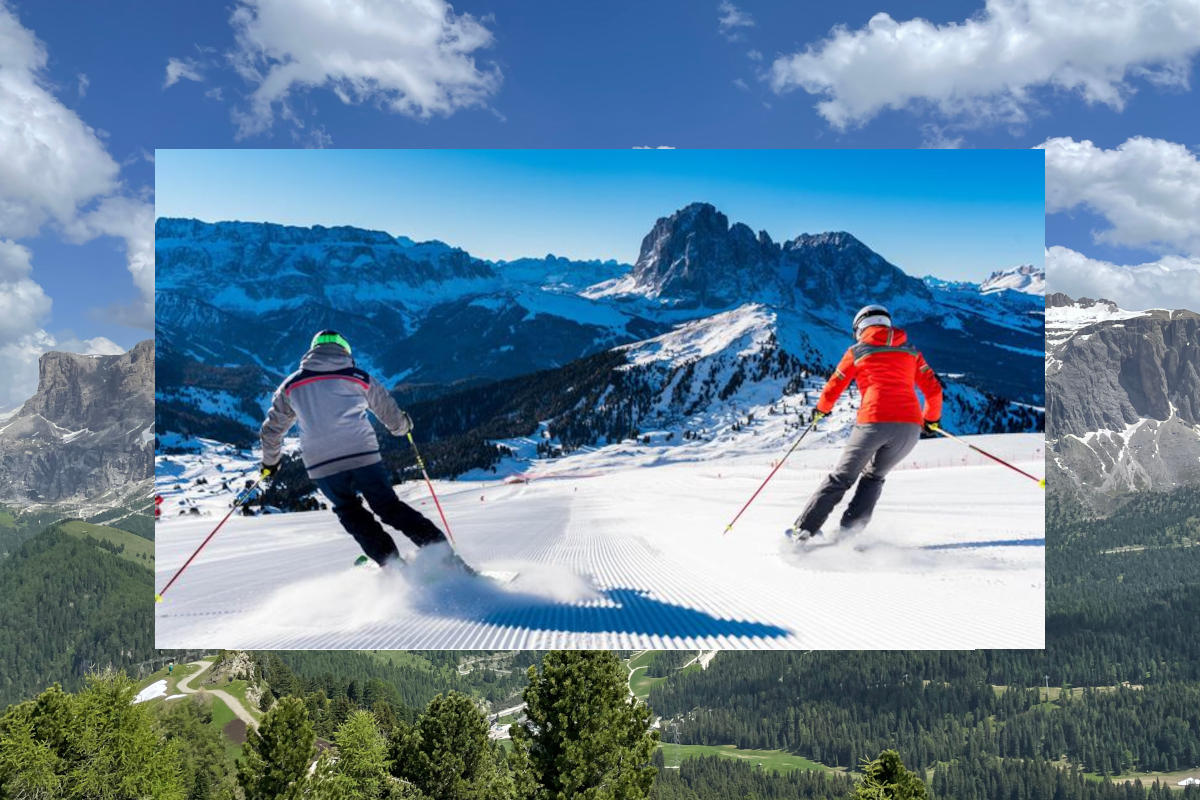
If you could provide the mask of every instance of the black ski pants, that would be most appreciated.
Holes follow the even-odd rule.
[[[419,547],[445,541],[445,535],[427,518],[397,497],[382,462],[344,471],[314,480],[319,489],[330,500],[334,512],[346,531],[352,535],[365,554],[380,564],[398,556],[398,549],[392,537],[384,530],[376,516],[389,526],[400,531]],[[359,497],[360,492],[370,508],[369,512],[363,505]]]
[[[920,437],[922,425],[907,423],[870,423],[856,425],[834,470],[825,479],[811,498],[796,524],[796,528],[814,533],[819,531],[835,507],[857,479],[858,486],[841,519],[842,529],[859,530],[867,525],[882,491],[886,475],[913,449]]]

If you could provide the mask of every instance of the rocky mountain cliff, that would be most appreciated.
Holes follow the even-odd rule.
[[[39,388],[17,413],[0,424],[0,501],[20,506],[94,500],[125,495],[131,484],[148,481],[153,475],[154,343],[148,339],[122,355],[98,356],[53,352],[41,356]]]
[[[1132,491],[1169,489],[1181,485],[1200,484],[1200,315],[1186,310],[1129,312],[1106,300],[1073,300],[1059,293],[1047,297],[1047,434],[1054,490],[1100,512],[1110,509]]]

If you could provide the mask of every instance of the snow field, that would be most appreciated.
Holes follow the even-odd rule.
[[[328,511],[232,518],[156,607],[157,647],[424,649],[494,649],[969,648],[1042,647],[1043,640],[1044,493],[1036,484],[947,440],[925,440],[890,478],[871,528],[854,538],[798,552],[781,535],[838,455],[844,430],[811,435],[727,536],[722,530],[784,452],[767,439],[658,449],[619,444],[532,465],[527,482],[435,482],[462,555],[479,569],[519,575],[507,584],[479,578],[441,576],[429,551],[398,571],[352,566],[358,548]],[[224,514],[231,494],[172,487],[201,475],[252,469],[249,459],[209,454],[160,460],[159,489],[168,495],[168,510],[182,498],[205,514],[169,517],[158,527],[156,586],[162,586]],[[1043,438],[1038,434],[970,437],[972,442],[1041,475]],[[422,482],[397,487],[403,499],[438,520]],[[398,536],[403,554],[414,549]]]

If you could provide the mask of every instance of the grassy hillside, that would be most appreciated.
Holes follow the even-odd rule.
[[[120,557],[146,567],[152,570],[154,565],[154,543],[150,540],[129,531],[77,520],[66,520],[54,526],[59,530],[71,536],[85,540],[92,539],[110,546],[99,545]]]

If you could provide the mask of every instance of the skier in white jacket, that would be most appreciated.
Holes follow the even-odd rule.
[[[331,503],[342,526],[353,536],[365,554],[382,566],[399,556],[398,547],[379,521],[399,530],[420,548],[446,541],[444,533],[430,520],[396,496],[380,454],[379,443],[366,412],[370,411],[394,436],[405,436],[412,428],[411,420],[381,384],[355,365],[348,341],[336,331],[324,330],[316,334],[297,371],[288,376],[276,390],[268,416],[261,426],[262,474],[267,479],[278,470],[283,438],[292,425],[299,422],[302,459],[308,474]],[[371,509],[364,508],[360,495]]]

